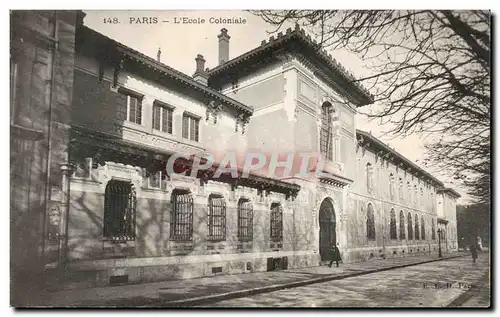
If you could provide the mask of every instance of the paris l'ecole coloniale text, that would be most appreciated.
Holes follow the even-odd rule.
[[[162,19],[158,17],[150,16],[139,16],[135,17],[129,17],[127,22],[130,24],[157,24],[161,23],[184,24],[207,24],[205,23],[214,24],[246,24],[247,22],[246,18],[236,17],[211,17],[207,19],[200,17],[191,17],[187,16],[170,18],[171,19]],[[115,17],[107,17],[103,19],[103,23],[108,24],[118,24],[122,21]]]

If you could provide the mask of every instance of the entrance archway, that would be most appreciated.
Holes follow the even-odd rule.
[[[319,215],[319,223],[320,227],[319,238],[319,249],[320,253],[321,261],[325,261],[328,260],[328,256],[331,246],[336,245],[336,222],[335,213],[333,205],[329,199],[324,199],[320,206]]]

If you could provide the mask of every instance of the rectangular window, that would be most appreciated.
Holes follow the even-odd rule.
[[[172,211],[171,209],[170,236],[171,240],[179,242],[188,242],[192,241],[193,237],[193,200],[192,195],[188,192],[174,190],[171,197]]]
[[[115,241],[120,241],[135,240],[135,225],[136,197],[134,188],[130,182],[125,182],[113,180],[108,182],[105,192],[104,225],[103,233],[105,238]]]
[[[155,102],[153,106],[153,128],[160,131],[172,134],[173,128],[173,109],[159,104]]]
[[[247,200],[240,199],[238,206],[238,240],[241,242],[249,242],[253,240],[253,208],[251,202]]]
[[[209,197],[208,224],[208,241],[224,241],[226,237],[226,207],[225,202],[223,197],[211,196]]]
[[[142,124],[142,97],[138,94],[124,88],[120,88],[119,93],[126,96],[125,102],[118,110],[117,116],[119,120],[127,121],[132,122],[138,124]]]
[[[196,118],[192,116],[185,114],[184,113],[183,117],[182,136],[183,138],[198,142],[199,140],[199,118]]]

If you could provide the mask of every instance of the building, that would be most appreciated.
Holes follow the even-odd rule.
[[[57,199],[59,191],[50,191],[61,186],[62,171],[68,167],[60,164],[66,161],[62,156],[68,143],[71,97],[73,90],[73,73],[75,54],[74,40],[77,15],[75,11],[11,11],[10,78],[10,184],[10,256],[12,301],[17,301],[19,297],[29,294],[41,284],[33,281],[40,281],[44,267],[44,254],[51,248],[46,243],[45,235],[46,219],[52,208],[59,208],[58,204],[52,204],[52,199]]]
[[[455,192],[445,188],[443,183],[368,133],[356,129],[354,122],[357,107],[369,106],[374,99],[348,72],[325,52],[315,48],[315,43],[300,28],[290,29],[261,43],[259,47],[235,58],[229,56],[230,36],[225,28],[219,36],[219,66],[206,70],[203,55],[195,56],[196,70],[191,77],[161,63],[161,54],[154,60],[83,25],[80,13],[74,34],[73,62],[67,74],[71,87],[69,120],[64,124],[67,142],[52,151],[59,159],[59,182],[51,185],[43,238],[47,247],[43,253],[47,267],[64,268],[64,279],[75,287],[89,287],[121,283],[134,283],[313,266],[325,261],[330,247],[337,243],[346,262],[438,252],[437,227],[447,221],[448,252],[456,249]],[[326,161],[324,165],[309,161],[303,174],[269,173],[265,167],[247,175],[226,171],[218,176],[215,169],[197,171],[191,155],[235,153],[244,155],[256,151],[281,161],[287,154],[313,153]],[[169,173],[168,163],[178,156],[188,157],[174,162],[175,173]],[[438,214],[437,195],[443,195],[442,215]]]

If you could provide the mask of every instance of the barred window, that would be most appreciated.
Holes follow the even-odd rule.
[[[153,105],[153,115],[152,119],[153,121],[153,129],[172,134],[173,128],[173,109],[159,102],[155,101]]]
[[[408,213],[408,240],[413,240],[413,225],[412,220],[411,213]]]
[[[249,242],[253,240],[253,207],[251,203],[248,199],[241,198],[238,203],[238,240],[241,242]]]
[[[421,239],[423,240],[427,239],[425,237],[425,225],[424,218],[425,217],[421,216]]]
[[[405,231],[405,226],[404,213],[401,209],[400,214],[400,221],[399,225],[400,233],[400,240],[404,240],[406,238]]]
[[[397,239],[397,230],[396,219],[396,215],[394,209],[391,209],[390,216],[390,238],[393,239]]]
[[[366,222],[367,226],[367,236],[368,240],[375,240],[376,235],[375,230],[375,225],[374,212],[373,207],[371,203],[369,203],[367,209],[367,218]]]
[[[173,190],[171,198],[171,220],[170,237],[172,241],[187,242],[192,241],[193,235],[193,199],[191,194],[189,191]]]
[[[224,198],[219,195],[213,194],[209,196],[208,203],[208,241],[224,241],[226,238],[226,206]]]
[[[415,236],[415,240],[419,240],[420,238],[419,221],[418,215],[415,214],[415,230],[414,232]]]
[[[270,222],[270,229],[271,241],[276,242],[281,242],[283,238],[283,224],[282,222],[283,218],[283,214],[281,205],[278,203],[274,203],[271,205]]]
[[[199,139],[199,118],[190,115],[185,113],[186,114],[183,114],[182,137],[193,141],[198,141]]]
[[[135,240],[135,231],[136,197],[134,189],[130,182],[111,180],[106,186],[105,192],[104,223],[103,234],[105,238],[112,240],[120,241]]]
[[[435,223],[435,219],[432,219],[432,240],[436,240],[436,234]]]
[[[333,161],[333,122],[332,118],[333,108],[331,104],[326,101],[322,106],[321,124],[320,137],[320,149],[321,153],[326,160]]]

